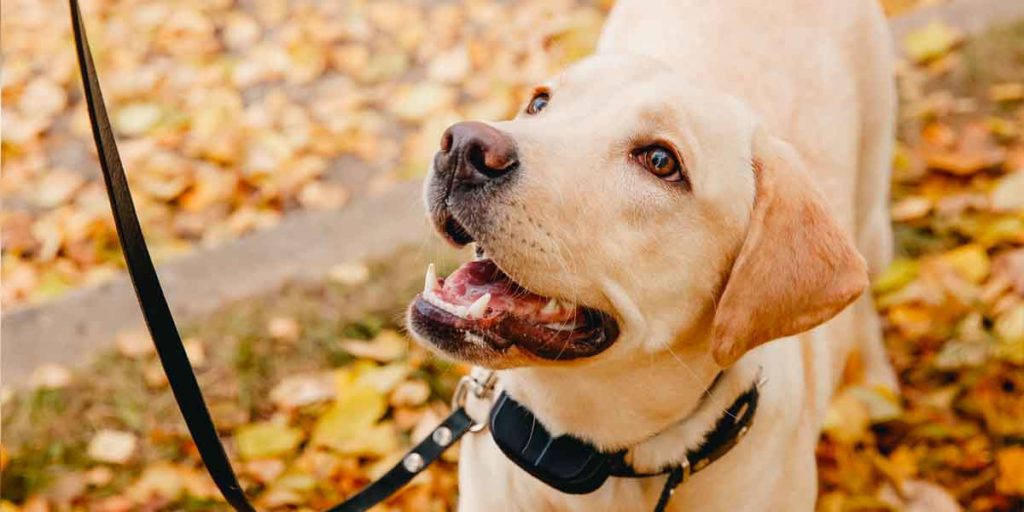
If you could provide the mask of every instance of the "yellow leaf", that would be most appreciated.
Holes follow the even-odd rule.
[[[444,109],[448,109],[453,105],[456,98],[456,90],[439,84],[426,82],[416,86],[400,89],[398,93],[390,107],[391,112],[401,119],[407,121],[421,121],[432,114]]]
[[[876,294],[883,294],[897,290],[901,288],[916,278],[919,271],[919,265],[916,260],[904,259],[897,259],[880,275],[876,279],[873,285],[873,289]]]
[[[163,115],[163,110],[158,104],[152,103],[133,103],[119,109],[114,119],[114,123],[118,131],[123,134],[130,136],[142,135],[147,132],[160,121]]]
[[[1024,303],[1018,303],[1013,307],[1002,313],[996,318],[994,325],[994,332],[1001,341],[1007,344],[1024,344]]]
[[[999,102],[1010,102],[1024,100],[1024,83],[1016,82],[1009,82],[992,85],[989,89],[989,96],[992,101]]]
[[[930,311],[922,306],[911,304],[899,304],[892,307],[889,312],[889,320],[900,332],[903,337],[910,339],[914,339],[923,336],[931,331],[934,323]]]
[[[388,422],[364,429],[358,435],[340,439],[331,447],[337,452],[344,455],[371,457],[381,457],[394,452],[399,448],[394,426]]]
[[[830,404],[823,423],[823,430],[839,443],[851,444],[864,438],[868,430],[870,423],[868,408],[852,394],[845,392],[837,396]]]
[[[303,435],[301,430],[281,424],[268,422],[262,422],[242,426],[235,432],[234,441],[240,456],[247,460],[278,457],[289,454],[301,443]]]
[[[347,340],[340,343],[341,347],[347,352],[357,357],[370,359],[382,362],[388,362],[396,360],[404,356],[408,348],[409,342],[394,330],[384,330],[371,341],[353,340]]]
[[[316,488],[316,479],[310,475],[297,469],[292,468],[278,478],[257,498],[262,506],[268,508],[277,508],[289,505],[295,506],[304,503],[308,494]]]
[[[987,247],[993,247],[1002,243],[1019,244],[1024,244],[1024,217],[1016,216],[1001,216],[983,225],[976,238],[977,242]]]
[[[907,35],[904,40],[904,49],[908,56],[919,62],[923,62],[941,57],[947,53],[959,42],[961,38],[958,32],[944,22],[936,20],[921,28],[915,30]]]
[[[999,451],[996,456],[999,475],[996,481],[997,490],[1002,493],[1014,495],[1024,495],[1024,447],[1018,446],[1013,446]]]
[[[964,278],[975,283],[980,283],[984,278],[988,276],[990,269],[990,261],[987,253],[982,245],[974,244],[969,244],[957,248],[945,253],[941,256],[941,260],[949,264]]]
[[[126,489],[125,494],[134,502],[138,504],[149,502],[155,498],[160,498],[172,501],[178,498],[184,491],[184,483],[181,468],[165,462],[161,462],[147,467],[139,478]]]
[[[325,414],[318,419],[313,428],[312,441],[314,445],[338,449],[342,449],[354,439],[361,436],[385,414],[387,406],[384,395],[375,389],[366,385],[349,387],[340,399],[329,408]]]
[[[891,391],[881,387],[857,386],[853,386],[846,391],[860,401],[865,406],[869,419],[873,422],[883,422],[895,419],[902,415],[902,409],[899,398]]]

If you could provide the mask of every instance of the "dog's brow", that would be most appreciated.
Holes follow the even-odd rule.
[[[675,111],[666,107],[656,107],[650,106],[648,107],[643,107],[638,110],[638,115],[639,121],[642,126],[667,131],[671,130],[679,125],[679,118]]]

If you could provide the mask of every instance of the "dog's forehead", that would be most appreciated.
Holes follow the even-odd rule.
[[[553,90],[589,91],[603,94],[628,92],[641,88],[646,88],[653,84],[669,82],[674,74],[670,67],[658,60],[643,56],[618,53],[620,54],[598,54],[582,60],[567,68],[548,84]]]
[[[584,110],[594,117],[600,112],[618,116],[630,126],[657,126],[663,128],[675,122],[685,121],[692,110],[714,110],[720,106],[721,98],[702,89],[691,85],[683,74],[658,60],[642,56],[620,53],[616,54],[600,54],[581,60],[544,84],[550,90],[554,103],[576,105],[573,111]],[[652,120],[660,121],[652,124]]]

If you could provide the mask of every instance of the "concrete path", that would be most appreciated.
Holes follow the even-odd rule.
[[[279,226],[211,249],[201,249],[159,267],[160,278],[176,319],[180,322],[213,311],[230,301],[273,292],[289,281],[324,278],[332,268],[341,263],[386,257],[402,246],[429,244],[432,237],[421,204],[419,182],[406,182],[396,186],[383,195],[356,201],[338,212],[302,212],[285,218]],[[97,346],[110,342],[121,330],[144,327],[130,281],[125,274],[99,286],[78,289],[40,306],[15,310],[3,315],[0,366],[4,385],[21,386],[33,369],[43,363],[78,364]]]

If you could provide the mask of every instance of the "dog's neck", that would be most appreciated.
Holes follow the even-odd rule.
[[[758,378],[758,358],[741,361],[728,370],[712,394],[707,393],[720,368],[696,349],[691,353],[678,349],[670,353],[648,355],[646,360],[633,365],[625,364],[588,368],[585,372],[576,367],[526,368],[502,371],[500,377],[503,388],[535,414],[554,435],[567,434],[589,441],[602,450],[612,450],[635,447],[641,443],[663,438],[660,434],[672,432],[668,439],[677,439],[681,444],[671,449],[680,453],[699,444],[726,407]]]

